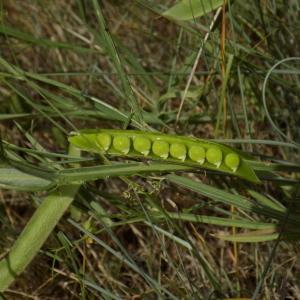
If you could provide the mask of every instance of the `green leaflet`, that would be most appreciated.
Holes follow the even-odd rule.
[[[109,155],[133,158],[145,157],[154,160],[162,160],[177,164],[185,165],[197,168],[220,171],[221,172],[231,174],[255,183],[260,182],[254,171],[247,161],[249,159],[249,155],[244,154],[240,151],[223,144],[191,137],[164,134],[152,132],[129,130],[99,129],[95,130],[83,130],[79,132],[72,133],[69,138],[69,142],[82,150],[97,153],[105,153]]]
[[[200,17],[209,13],[215,9],[216,9],[224,4],[224,0],[182,0],[163,13],[165,17],[181,21],[193,20],[195,18]]]

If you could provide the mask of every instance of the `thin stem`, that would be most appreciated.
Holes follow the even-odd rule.
[[[203,51],[204,46],[207,41],[215,23],[218,17],[222,10],[222,7],[220,7],[215,14],[211,23],[209,27],[209,29],[204,38],[202,43],[201,44],[196,58],[194,63],[190,74],[184,91],[182,97],[180,105],[176,118],[176,123],[178,123],[183,106],[188,91],[193,77],[195,74],[197,66]]]

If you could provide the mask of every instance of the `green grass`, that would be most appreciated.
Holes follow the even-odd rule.
[[[295,1],[230,1],[224,12],[220,9],[204,14],[202,8],[197,7],[198,19],[194,14],[187,22],[162,15],[177,2],[146,0],[122,1],[22,1],[12,0],[1,3],[0,37],[1,41],[0,64],[0,147],[0,258],[9,257],[13,259],[12,267],[21,275],[16,278],[1,261],[0,266],[0,285],[15,280],[0,298],[13,299],[228,299],[236,298],[271,299],[296,298],[299,293],[299,250],[300,117],[299,4]],[[254,156],[256,160],[251,163],[262,183],[257,185],[212,171],[192,170],[186,167],[159,162],[129,161],[85,153],[69,153],[67,139],[70,132],[86,128],[140,129],[211,139],[228,144]]]

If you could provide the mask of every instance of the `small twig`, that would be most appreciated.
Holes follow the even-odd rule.
[[[218,17],[222,10],[222,7],[220,7],[215,14],[211,23],[209,27],[209,30],[206,34],[200,47],[196,58],[191,72],[188,79],[184,92],[182,96],[180,106],[177,114],[176,121],[176,125],[178,121],[181,113],[184,102],[191,83],[192,79],[194,75],[199,62],[199,60],[202,54],[204,46],[207,41],[209,36],[216,21]]]

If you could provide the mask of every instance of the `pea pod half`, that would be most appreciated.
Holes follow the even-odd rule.
[[[234,149],[226,145],[210,141],[189,137],[141,131],[129,130],[100,129],[98,130],[85,130],[78,132],[72,133],[69,138],[69,142],[82,150],[96,153],[100,152],[115,156],[136,157],[144,157],[157,160],[166,160],[175,163],[212,170],[216,170],[234,175],[256,183],[260,182],[254,171],[246,160],[247,156],[240,151]]]

